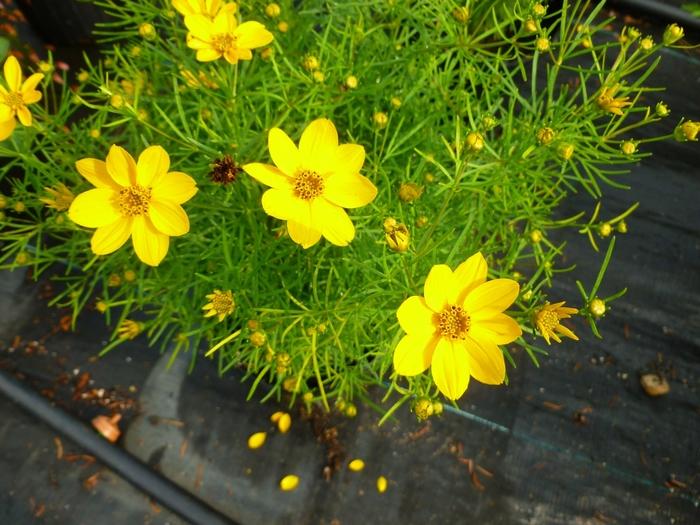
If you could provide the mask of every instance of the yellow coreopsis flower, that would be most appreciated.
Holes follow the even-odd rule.
[[[196,59],[203,62],[216,60],[223,56],[227,62],[234,64],[241,60],[252,60],[252,49],[268,45],[273,39],[273,35],[260,22],[248,21],[239,25],[233,10],[221,9],[213,19],[200,15],[185,16],[185,24],[190,32],[187,38],[187,46],[196,50]]]
[[[95,254],[104,255],[116,251],[131,237],[135,252],[139,259],[148,265],[157,266],[164,258],[168,250],[170,236],[181,236],[189,231],[189,220],[181,205],[195,195],[197,188],[194,180],[187,174],[180,172],[169,172],[170,160],[166,151],[160,146],[152,146],[145,149],[136,162],[128,152],[119,146],[112,145],[105,161],[86,157],[76,162],[76,169],[96,188],[79,194],[71,204],[68,215],[76,223],[87,228],[97,228],[91,240],[91,248]]]
[[[534,318],[537,329],[548,344],[550,344],[550,338],[555,340],[558,344],[562,342],[558,334],[568,337],[574,340],[580,339],[568,328],[560,323],[560,320],[569,318],[574,314],[578,313],[578,309],[564,306],[565,301],[553,304],[547,303],[536,311]]]
[[[225,3],[221,0],[172,0],[172,5],[178,12],[184,16],[202,15],[212,19],[223,9],[235,13],[238,6],[234,3]]]
[[[623,113],[622,109],[627,106],[630,106],[629,97],[614,98],[615,93],[617,92],[620,86],[619,84],[612,87],[607,87],[602,89],[601,93],[596,100],[597,105],[604,111],[618,115],[622,115]]]
[[[405,376],[419,375],[430,366],[433,380],[442,394],[452,400],[460,398],[467,389],[470,376],[485,384],[501,384],[505,378],[505,362],[503,353],[498,345],[508,344],[523,334],[517,322],[503,313],[519,295],[519,284],[512,279],[495,279],[487,282],[487,263],[480,252],[467,259],[453,271],[446,265],[433,265],[424,285],[424,296],[411,296],[403,302],[397,312],[399,324],[406,333],[394,351],[393,362],[396,373]]]
[[[17,59],[13,56],[9,56],[4,63],[4,76],[7,88],[0,86],[0,141],[10,137],[16,125],[15,116],[25,126],[32,126],[32,116],[27,106],[37,102],[42,99],[42,93],[35,88],[44,77],[43,73],[35,73],[23,81],[21,68]]]
[[[338,144],[337,130],[331,121],[326,119],[317,119],[308,125],[302,134],[298,148],[284,131],[278,128],[271,129],[268,136],[268,146],[271,157],[276,166],[259,163],[246,164],[242,167],[250,176],[271,187],[263,194],[262,205],[266,213],[276,218],[287,221],[287,229],[292,240],[306,249],[319,242],[321,235],[335,245],[345,246],[355,237],[355,229],[344,208],[355,208],[367,205],[376,197],[377,189],[368,179],[359,173],[364,162],[365,152],[362,146],[354,144]]]

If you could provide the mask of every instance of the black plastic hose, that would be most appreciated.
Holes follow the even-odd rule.
[[[171,481],[155,472],[142,462],[122,449],[109,443],[81,422],[50,403],[32,390],[3,371],[0,371],[0,391],[15,403],[40,420],[95,457],[127,481],[184,519],[196,525],[235,525],[237,524]]]
[[[649,0],[609,0],[608,4],[623,7],[627,10],[632,12],[645,14],[661,18],[670,22],[676,22],[688,29],[695,31],[700,31],[700,19],[685,11],[673,5],[670,5],[661,1]]]

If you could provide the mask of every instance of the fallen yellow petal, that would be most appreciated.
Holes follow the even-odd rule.
[[[272,423],[277,423],[282,415],[284,414],[284,412],[278,411],[274,413],[271,415],[270,420]]]
[[[383,476],[379,476],[377,479],[376,486],[379,493],[383,493],[386,491],[388,483],[387,479]]]
[[[278,428],[281,433],[287,433],[291,426],[291,416],[287,413],[282,413],[279,418],[277,422]]]
[[[281,479],[279,485],[282,491],[291,491],[296,489],[300,481],[298,476],[294,475],[287,475]]]
[[[364,461],[361,459],[355,459],[349,462],[348,468],[354,472],[358,472],[364,469],[365,465]]]
[[[251,435],[248,439],[248,447],[251,449],[256,449],[262,447],[266,440],[266,432],[258,432]]]

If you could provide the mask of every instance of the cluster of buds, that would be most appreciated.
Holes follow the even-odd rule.
[[[405,224],[399,223],[394,218],[390,217],[384,220],[385,237],[387,244],[391,250],[398,252],[405,252],[408,250],[410,242],[410,235]]]
[[[443,411],[443,407],[442,403],[425,398],[418,398],[413,405],[413,411],[419,421],[424,421],[435,415],[440,415]]]

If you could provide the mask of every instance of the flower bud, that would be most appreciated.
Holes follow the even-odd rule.
[[[402,103],[401,99],[397,97],[392,97],[390,100],[390,102],[391,106],[395,109],[399,109],[401,107]]]
[[[485,142],[483,137],[480,132],[471,131],[467,136],[465,142],[465,147],[470,151],[477,153],[481,151],[485,147]]]
[[[496,126],[498,122],[497,122],[496,118],[491,115],[484,115],[481,119],[481,128],[486,131],[488,131],[492,129]]]
[[[541,242],[543,238],[543,236],[540,230],[535,229],[530,232],[530,240],[534,243],[536,244]]]
[[[256,347],[261,347],[265,344],[266,340],[266,335],[259,331],[256,331],[251,334],[250,339],[251,344]]]
[[[634,154],[637,150],[636,144],[633,141],[629,140],[628,141],[624,141],[621,145],[621,149],[624,154],[629,156]]]
[[[533,33],[537,32],[538,28],[537,24],[535,20],[531,18],[529,18],[524,21],[523,26],[526,32],[529,33]]]
[[[534,16],[539,18],[543,17],[546,13],[547,9],[544,5],[538,2],[539,3],[535,3],[532,7],[532,13]]]
[[[423,191],[423,188],[413,183],[403,183],[399,188],[398,195],[401,200],[405,202],[412,202],[418,199],[421,195]]]
[[[647,52],[651,51],[654,46],[654,42],[652,37],[648,36],[647,36],[642,39],[641,39],[639,43],[640,47],[643,51]]]
[[[606,238],[604,237],[609,237],[613,230],[611,224],[606,222],[601,224],[598,229],[600,236]]]
[[[457,21],[462,24],[466,24],[468,22],[470,14],[469,10],[466,6],[456,7],[458,8],[453,9],[452,14],[453,18]]]
[[[554,139],[556,135],[553,129],[549,127],[544,127],[539,129],[536,133],[536,137],[539,144],[543,145],[547,145],[551,143]]]
[[[674,132],[674,136],[676,140],[680,142],[689,141],[697,141],[698,134],[700,131],[700,122],[686,121],[680,124],[675,128]]]
[[[285,33],[288,31],[289,27],[288,23],[284,21],[282,21],[278,23],[278,30],[283,33]]]
[[[571,144],[567,143],[562,143],[558,148],[558,153],[561,159],[566,161],[570,160],[573,155],[575,147]]]
[[[279,5],[275,3],[269,3],[265,8],[265,12],[267,16],[271,18],[275,18],[279,17],[281,13],[281,9]]]
[[[602,299],[595,297],[589,304],[589,309],[592,314],[597,318],[602,317],[605,313],[607,308],[605,303]]]
[[[684,37],[684,29],[676,23],[673,23],[667,26],[663,34],[663,43],[667,46],[671,45],[679,40]]]
[[[373,116],[373,121],[375,125],[377,128],[382,129],[388,124],[388,117],[386,113],[382,112],[375,112]]]
[[[408,250],[410,243],[410,235],[407,228],[404,224],[399,223],[393,228],[385,233],[385,237],[388,247],[392,250],[400,253],[405,252]]]
[[[433,403],[430,399],[424,398],[420,398],[414,403],[413,410],[418,420],[422,421],[426,420],[433,415],[434,411]]]
[[[546,37],[539,37],[538,39],[537,37],[535,44],[537,51],[541,52],[545,52],[549,50],[550,48],[550,42],[548,38]]]
[[[155,28],[151,23],[147,23],[140,24],[138,29],[139,35],[147,40],[153,40],[156,36],[156,32]]]
[[[350,75],[345,79],[345,84],[349,89],[353,89],[357,88],[358,84],[358,80],[356,76],[352,75]]]
[[[670,111],[667,105],[663,102],[658,102],[655,107],[655,112],[658,117],[665,117],[669,115]]]
[[[618,223],[616,228],[618,232],[623,234],[627,233],[628,229],[626,222],[623,220]]]

